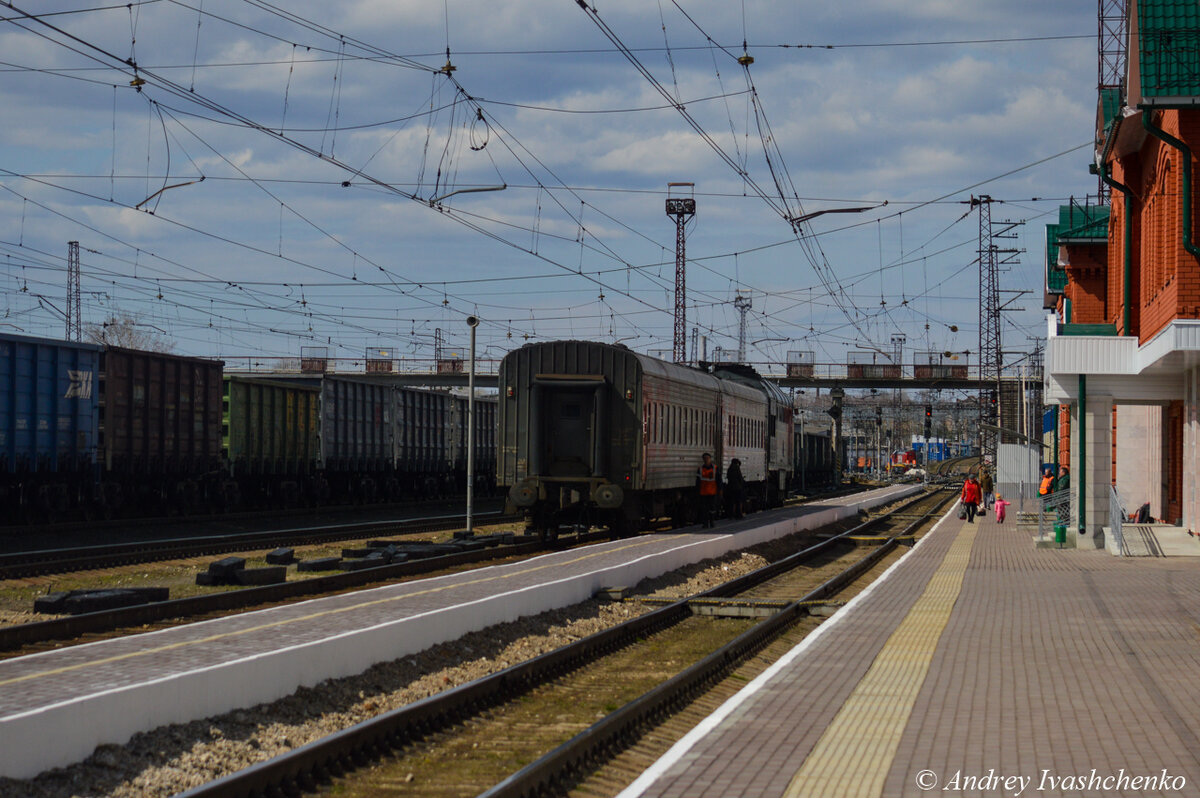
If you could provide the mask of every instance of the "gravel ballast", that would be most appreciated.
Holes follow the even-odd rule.
[[[0,779],[0,796],[170,796],[265,760],[382,713],[527,660],[649,611],[641,603],[593,600],[487,629],[408,657],[374,666],[358,676],[326,681],[275,701],[184,724],[174,724],[136,735],[124,745],[101,745],[87,760],[69,767],[50,771],[30,780]],[[733,553],[719,560],[710,560],[637,585],[632,595],[680,598],[700,592],[765,565],[780,555],[777,550],[795,551],[795,542],[777,541],[746,553]]]

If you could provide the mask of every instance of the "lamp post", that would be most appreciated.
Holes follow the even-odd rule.
[[[467,451],[466,519],[466,532],[468,537],[473,535],[474,466],[475,386],[476,356],[476,329],[480,320],[474,315],[468,317],[466,321],[470,328],[470,342],[469,359],[467,431],[466,441]]]

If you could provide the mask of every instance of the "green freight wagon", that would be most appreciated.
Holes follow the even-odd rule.
[[[299,503],[301,497],[318,498],[326,491],[317,469],[320,446],[320,389],[313,386],[226,375],[224,379],[223,423],[223,449],[230,475],[244,493],[243,498],[251,504],[292,505]]]

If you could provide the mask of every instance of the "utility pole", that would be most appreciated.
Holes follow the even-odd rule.
[[[696,211],[696,203],[694,196],[682,197],[670,197],[672,189],[689,189],[688,194],[693,193],[694,183],[688,182],[670,182],[668,186],[668,197],[666,201],[666,214],[675,218],[676,226],[676,256],[673,359],[676,363],[686,363],[686,297],[685,268],[686,264],[685,227],[687,220],[694,216]]]
[[[1011,232],[1020,222],[1003,221],[993,224],[991,217],[992,197],[985,195],[970,199],[971,207],[979,207],[979,343],[980,365],[979,422],[981,453],[984,463],[995,466],[997,456],[1000,383],[1002,360],[1001,310],[998,281],[1000,266],[1012,262],[1012,257],[1021,250],[1013,248],[1001,248],[995,243],[997,239],[1011,239],[1017,236]]]
[[[979,281],[979,343],[980,365],[979,418],[980,454],[984,463],[995,463],[997,438],[994,431],[998,418],[997,410],[1001,339],[999,318],[998,266],[991,240],[991,196],[971,197],[971,206],[979,209],[978,253],[980,274]]]
[[[739,324],[738,363],[746,364],[747,313],[752,308],[752,298],[746,293],[739,291],[735,297],[734,302],[734,307],[740,314]]]
[[[68,269],[66,313],[66,340],[76,342],[80,342],[82,338],[81,321],[80,261],[79,246],[79,241],[69,241],[68,246]]]

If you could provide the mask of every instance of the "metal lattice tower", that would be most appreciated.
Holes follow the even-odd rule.
[[[1128,25],[1127,0],[1098,0],[1098,88],[1122,88],[1126,64],[1126,53]]]
[[[78,342],[82,340],[80,274],[79,241],[69,241],[68,246],[67,291],[66,314],[66,337],[68,341]]]
[[[1122,90],[1126,68],[1128,27],[1127,0],[1098,0],[1098,75],[1097,80],[1098,94],[1110,89]],[[1109,200],[1108,188],[1099,177],[1100,204],[1108,204]],[[1121,91],[1120,95],[1123,102],[1125,92]]]
[[[1029,403],[1028,436],[1040,438],[1042,433],[1044,357],[1040,341],[1036,341],[1034,351],[1030,358],[1030,382],[1029,386],[1030,392]]]
[[[1001,360],[1001,337],[999,303],[997,251],[992,241],[991,197],[986,195],[971,198],[971,205],[979,207],[979,355],[980,359],[979,428],[981,452],[984,462],[995,463],[997,450],[998,394]]]
[[[686,345],[686,290],[685,271],[686,261],[685,238],[685,223],[696,213],[696,203],[694,197],[667,197],[666,204],[666,214],[675,218],[676,226],[676,259],[673,349],[673,360],[677,363],[685,363],[687,358]],[[693,189],[694,183],[688,182],[668,182],[668,195],[675,188]]]
[[[980,381],[979,410],[981,453],[986,462],[996,463],[997,445],[999,441],[999,427],[1013,420],[1000,418],[1000,381],[1003,364],[1001,313],[1008,306],[1000,304],[999,274],[1001,266],[1013,263],[1022,250],[1016,248],[998,246],[997,240],[1017,238],[1013,230],[1024,223],[1005,220],[993,223],[991,216],[992,197],[985,195],[971,198],[971,206],[978,205],[980,214],[979,243],[980,278],[979,283],[979,330]]]
[[[752,299],[749,295],[739,292],[735,297],[733,305],[739,313],[738,363],[746,364],[747,315],[752,306]]]

